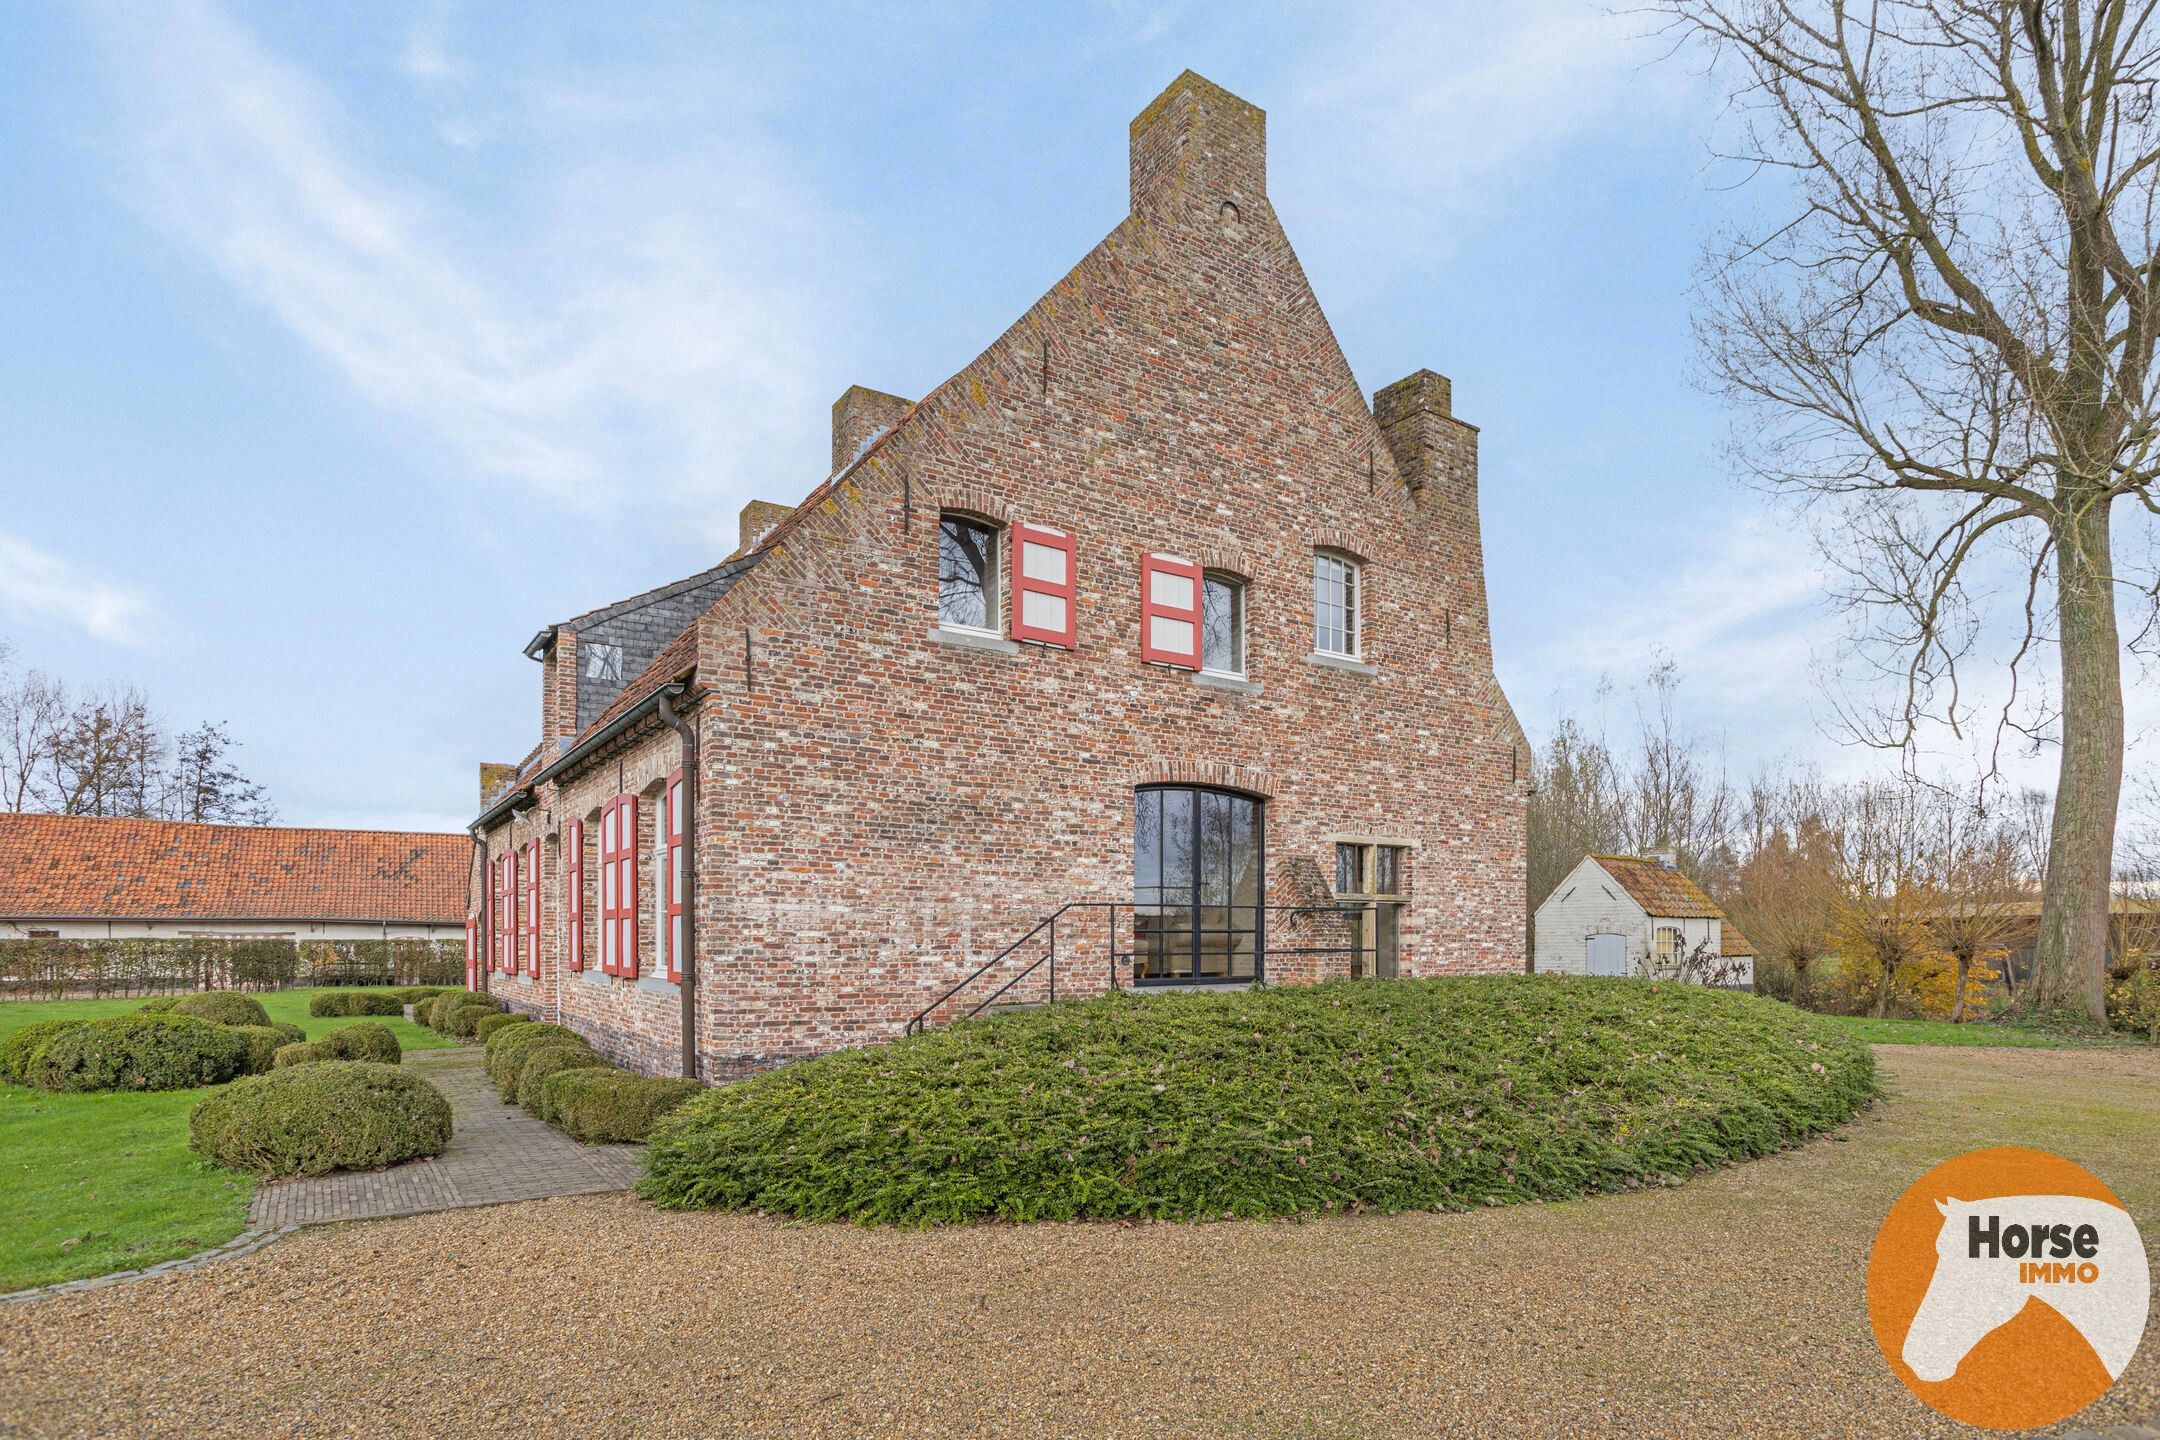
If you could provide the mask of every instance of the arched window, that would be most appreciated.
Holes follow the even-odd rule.
[[[1261,907],[1264,895],[1264,808],[1261,800],[1236,792],[1188,786],[1160,786],[1135,792],[1134,980],[1141,983],[1250,982],[1263,974]]]

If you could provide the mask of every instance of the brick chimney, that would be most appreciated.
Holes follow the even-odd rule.
[[[578,727],[578,638],[575,632],[558,627],[543,657],[542,736],[544,742],[554,742],[576,734]]]
[[[1376,393],[1373,404],[1374,417],[1409,491],[1422,501],[1436,488],[1450,504],[1467,505],[1473,520],[1476,512],[1477,468],[1477,429],[1452,416],[1450,380],[1429,370],[1420,370]]]
[[[836,474],[854,461],[880,433],[893,427],[913,407],[913,401],[860,386],[851,386],[832,406],[832,470]]]
[[[1133,213],[1182,206],[1200,217],[1215,221],[1239,219],[1265,202],[1266,149],[1264,112],[1187,69],[1130,123],[1130,203]]]
[[[782,520],[792,513],[792,506],[754,499],[742,508],[739,519],[739,546],[736,553],[741,554],[751,549]]]

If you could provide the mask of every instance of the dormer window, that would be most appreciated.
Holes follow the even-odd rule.
[[[941,626],[994,633],[998,588],[998,535],[994,526],[965,516],[947,515],[940,519],[938,615]]]
[[[587,678],[617,684],[623,682],[623,653],[621,645],[595,642],[582,647],[585,658],[585,673]]]

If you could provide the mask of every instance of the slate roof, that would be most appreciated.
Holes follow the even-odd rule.
[[[345,920],[456,925],[463,922],[472,845],[468,835],[268,826],[210,825],[157,820],[0,814],[0,918],[35,919]]]
[[[1654,858],[1620,855],[1596,855],[1591,857],[1628,892],[1650,917],[1668,919],[1723,918],[1723,912],[1693,881],[1676,869],[1670,869]]]

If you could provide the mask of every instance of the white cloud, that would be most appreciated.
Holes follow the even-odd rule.
[[[123,644],[141,644],[149,612],[148,602],[139,592],[90,575],[71,562],[0,531],[0,611],[22,621],[43,620],[73,626],[98,639]]]
[[[641,95],[629,76],[609,118],[564,126],[545,87],[513,86],[487,126],[494,139],[509,125],[499,112],[523,104],[532,150],[521,193],[466,210],[389,169],[310,75],[270,53],[206,0],[170,10],[106,12],[105,34],[125,104],[125,153],[140,208],[242,297],[272,315],[371,402],[466,467],[528,487],[566,506],[605,511],[633,492],[668,515],[718,513],[693,501],[747,493],[779,454],[813,453],[822,407],[809,393],[804,339],[822,305],[799,279],[820,223],[815,205],[783,180],[787,168],[754,119],[703,96],[710,126],[671,145],[608,126],[634,124]],[[423,81],[460,73],[437,38],[414,31],[400,65]]]
[[[1642,43],[1644,21],[1584,0],[1521,0],[1506,5],[1474,6],[1415,4],[1384,6],[1343,27],[1339,45],[1312,56],[1279,128],[1298,164],[1295,193],[1314,196],[1333,221],[1417,249],[1489,214],[1511,176],[1533,170],[1529,159],[1610,119],[1627,91],[1635,102],[1658,109],[1687,78],[1678,66],[1645,66],[1655,53]]]

